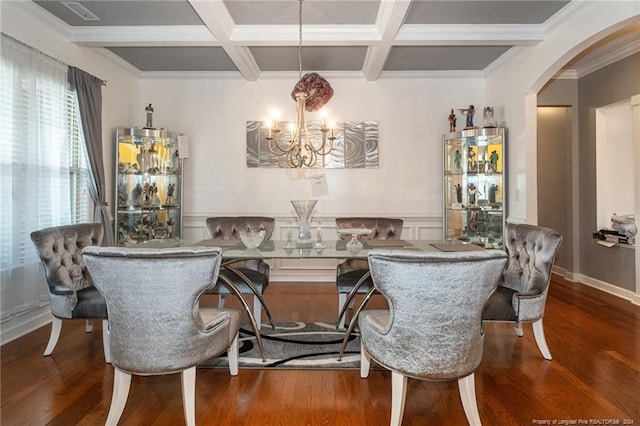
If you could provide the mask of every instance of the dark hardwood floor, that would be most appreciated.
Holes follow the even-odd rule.
[[[537,349],[530,325],[525,325],[525,335],[519,339],[508,324],[487,325],[483,361],[476,373],[476,389],[480,417],[485,425],[575,424],[640,424],[640,307],[599,291],[554,277],[549,294],[544,325],[553,361],[545,361]],[[200,425],[385,425],[389,423],[391,387],[389,372],[373,370],[368,379],[360,379],[358,371],[258,370],[241,369],[238,377],[231,377],[227,370],[198,369],[196,391],[196,421]],[[0,421],[1,425],[103,425],[110,405],[113,381],[113,368],[104,362],[100,324],[96,324],[93,334],[85,334],[82,321],[66,321],[63,326],[61,338],[52,356],[42,357],[50,329],[46,326],[1,348],[1,404]],[[183,415],[179,375],[134,378],[120,425],[183,425]],[[272,283],[265,295],[276,321],[333,321],[336,314],[337,294],[333,283]],[[403,425],[464,425],[466,421],[455,382],[429,382],[409,380]],[[382,298],[370,306],[385,306]]]

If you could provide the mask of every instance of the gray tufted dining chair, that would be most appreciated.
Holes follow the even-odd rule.
[[[264,241],[270,240],[274,229],[275,219],[270,217],[252,216],[238,216],[234,217],[210,217],[205,220],[209,238],[234,241],[241,241],[238,231],[243,230],[259,231],[264,229],[265,233]],[[238,271],[249,279],[258,293],[262,295],[268,286],[270,265],[261,259],[249,259],[238,262],[234,262],[230,266]],[[262,309],[261,302],[241,276],[235,273],[229,268],[223,268],[220,273],[234,284],[242,295],[253,295],[253,312],[256,322],[257,328],[261,329]],[[215,287],[207,293],[219,295],[219,308],[224,306],[225,295],[234,294],[220,278]]]
[[[216,247],[168,248],[164,249],[114,247],[88,247],[83,250],[83,257],[98,289],[104,294],[110,319],[110,346],[114,371],[114,385],[112,399],[106,425],[117,425],[126,404],[132,375],[157,375],[181,373],[183,404],[186,425],[195,425],[195,390],[196,366],[227,350],[231,375],[238,375],[238,333],[241,315],[237,310],[200,307],[199,300],[203,293],[214,285],[218,275],[221,259],[221,249]]]
[[[94,319],[102,320],[103,343],[105,359],[107,363],[111,362],[109,351],[109,331],[106,304],[103,297],[93,284],[92,278],[88,272],[81,256],[81,251],[83,247],[101,245],[103,238],[103,228],[101,223],[84,223],[71,225],[51,227],[32,232],[30,236],[43,265],[47,281],[53,318],[49,341],[44,352],[44,356],[49,356],[53,351],[60,337],[63,320],[74,319],[86,320],[86,331],[91,333]]]
[[[358,217],[343,217],[335,219],[336,225],[338,231],[346,229],[361,228],[369,229],[373,231],[371,234],[359,236],[361,240],[400,240],[403,227],[403,220],[394,218]],[[354,288],[364,275],[368,273],[369,267],[366,260],[354,259],[348,259],[338,265],[336,269],[336,282],[338,294],[338,312],[342,312],[348,295]],[[357,289],[357,294],[367,294],[373,286],[371,278],[366,278]],[[338,324],[338,328],[344,327],[346,314],[340,317]],[[351,240],[351,235],[338,233],[342,240]],[[352,300],[351,305],[355,302]]]
[[[480,421],[475,394],[474,372],[480,363],[483,355],[483,332],[481,318],[484,303],[497,285],[506,261],[506,254],[502,251],[491,250],[456,252],[423,252],[375,250],[368,255],[371,274],[376,289],[387,299],[389,310],[366,310],[361,312],[358,320],[361,334],[361,377],[367,378],[371,360],[392,371],[392,396],[391,425],[400,425],[402,421],[408,378],[439,381],[457,380],[465,414],[470,424],[479,425]]]
[[[544,334],[543,319],[553,263],[563,237],[554,230],[543,227],[525,224],[507,224],[504,237],[504,244],[509,260],[505,271],[498,287],[488,300],[483,313],[483,321],[490,322],[508,322],[514,324],[515,331],[518,336],[523,336],[522,323],[532,323],[534,335],[537,345],[544,358],[548,360],[552,359]]]

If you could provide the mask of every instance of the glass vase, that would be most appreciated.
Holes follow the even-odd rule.
[[[291,202],[298,216],[299,222],[299,229],[297,243],[300,246],[311,245],[313,241],[310,228],[310,222],[311,214],[318,200],[293,200]]]

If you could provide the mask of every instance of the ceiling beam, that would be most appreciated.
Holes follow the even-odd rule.
[[[230,58],[247,81],[256,81],[260,74],[260,70],[255,60],[248,47],[235,45],[231,42],[231,38],[235,25],[233,20],[222,0],[188,0],[191,5],[202,21]]]
[[[381,0],[375,25],[380,35],[380,42],[368,48],[363,67],[363,74],[366,80],[371,81],[377,80],[382,71],[387,57],[394,41],[404,21],[405,16],[411,4],[411,0]]]

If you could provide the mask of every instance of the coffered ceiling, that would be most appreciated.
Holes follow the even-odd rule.
[[[555,26],[567,19],[585,4],[581,1],[541,0],[492,1],[470,0],[303,0],[302,69],[323,72],[355,72],[370,80],[375,80],[384,72],[482,72],[512,49],[541,42]],[[298,72],[298,2],[294,0],[191,0],[62,1],[44,0],[30,3],[30,11],[65,35],[72,43],[100,49],[140,73],[163,71],[180,72],[238,72],[249,82],[271,72]]]

